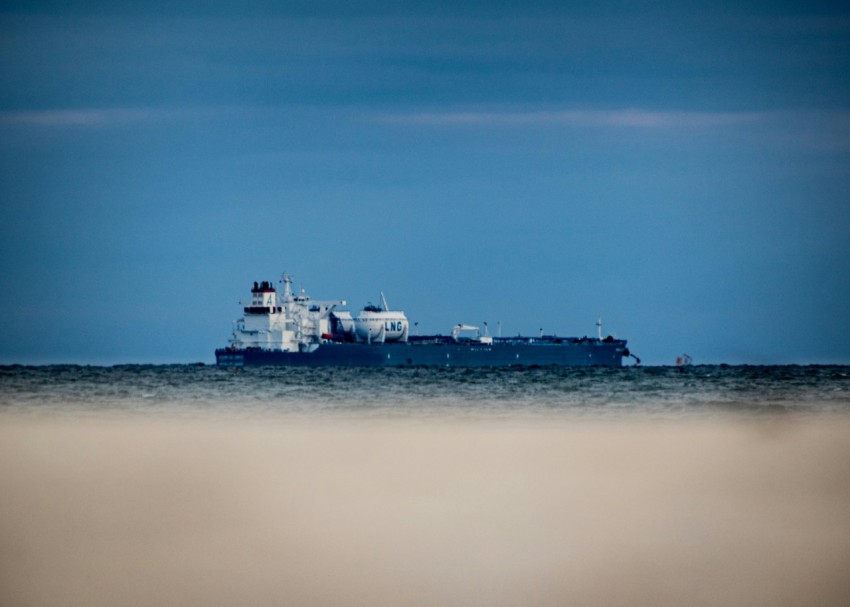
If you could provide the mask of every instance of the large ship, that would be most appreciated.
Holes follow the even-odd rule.
[[[632,356],[639,365],[639,359],[630,353],[625,340],[602,336],[601,320],[597,321],[597,337],[561,337],[542,334],[536,337],[491,337],[486,323],[481,327],[461,323],[452,327],[449,335],[411,335],[409,322],[404,312],[390,309],[382,292],[380,306],[369,304],[355,315],[339,308],[346,306],[346,300],[312,300],[302,288],[297,294],[293,293],[291,276],[284,274],[281,280],[283,288],[280,294],[270,281],[254,282],[249,305],[244,306],[244,317],[235,321],[229,345],[214,352],[219,366],[283,365],[300,366],[394,366],[498,367],[507,366],[622,366],[624,358]]]

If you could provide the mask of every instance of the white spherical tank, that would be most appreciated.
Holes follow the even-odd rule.
[[[404,313],[400,311],[387,311],[368,307],[358,314],[354,321],[355,329],[358,340],[369,342],[388,342],[407,341],[409,323]]]

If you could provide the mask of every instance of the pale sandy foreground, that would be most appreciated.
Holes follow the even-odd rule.
[[[850,605],[850,420],[833,418],[684,422],[556,420],[548,421],[389,422],[294,420],[243,421],[14,419],[0,418],[0,605],[126,606],[197,605],[690,605]]]

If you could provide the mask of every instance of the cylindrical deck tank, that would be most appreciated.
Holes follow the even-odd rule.
[[[400,311],[389,311],[367,308],[358,313],[354,321],[355,331],[358,340],[369,342],[388,342],[407,341],[409,323],[404,313]]]

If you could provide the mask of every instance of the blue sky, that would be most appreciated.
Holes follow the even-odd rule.
[[[379,298],[380,289],[425,332],[447,332],[454,323],[502,322],[504,334],[592,335],[597,315],[647,363],[670,364],[684,351],[703,363],[850,363],[850,11],[827,4],[735,3],[533,3],[348,2],[160,3],[5,2],[0,12],[0,323],[0,363],[212,362],[214,348],[225,344],[251,282],[290,273],[315,298],[346,298],[354,309]]]

